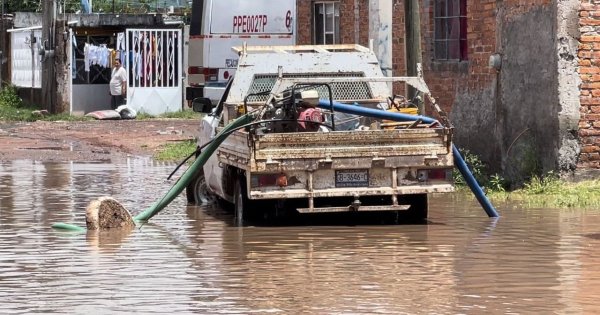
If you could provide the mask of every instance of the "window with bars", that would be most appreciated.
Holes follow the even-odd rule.
[[[436,60],[454,60],[459,61],[468,59],[467,33],[466,0],[434,0],[434,24],[435,40],[434,55]]]
[[[110,48],[111,43],[110,36],[86,36],[76,36],[77,47],[74,52],[75,54],[75,59],[76,69],[73,73],[73,84],[109,84],[112,69],[110,67],[106,68],[98,65],[89,65],[89,71],[85,71],[85,58],[84,51],[85,43],[87,43],[99,46],[103,44]]]
[[[340,12],[339,14],[340,5],[338,1],[328,1],[326,2],[318,2],[314,3],[314,44],[320,45],[321,44],[340,44]]]

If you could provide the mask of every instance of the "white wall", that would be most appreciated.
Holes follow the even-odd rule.
[[[72,114],[85,114],[93,111],[102,110],[107,110],[111,109],[111,101],[109,93],[109,88],[108,84],[95,84],[93,85],[84,84],[80,85],[72,85]]]
[[[41,59],[38,53],[37,44],[35,44],[35,65],[32,65],[31,49],[29,44],[31,35],[31,31],[16,31],[11,33],[11,54],[10,58],[11,62],[11,82],[14,86],[31,88],[32,84],[32,67],[35,67],[35,75],[34,88],[41,88]],[[36,30],[32,32],[39,42],[41,37],[41,30]]]
[[[392,76],[392,59],[393,55],[392,46],[392,21],[393,5],[392,0],[369,0],[369,37],[373,42],[373,49],[380,63],[384,75],[388,76]]]

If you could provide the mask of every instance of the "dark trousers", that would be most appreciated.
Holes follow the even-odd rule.
[[[111,95],[111,107],[113,110],[117,108],[118,106],[126,104],[125,103],[125,97],[122,95]]]

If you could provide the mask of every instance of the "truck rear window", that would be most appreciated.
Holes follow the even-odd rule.
[[[202,25],[204,10],[204,0],[193,0],[192,5],[192,11],[190,23],[190,36],[198,35],[202,35]]]

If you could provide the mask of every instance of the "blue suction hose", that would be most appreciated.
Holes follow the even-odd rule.
[[[351,114],[370,117],[396,121],[415,121],[419,119],[425,123],[432,123],[436,121],[435,119],[425,116],[419,115],[412,115],[386,111],[377,109],[366,108],[360,106],[344,104],[337,102],[330,102],[330,100],[320,100],[319,105],[320,108]],[[499,217],[498,213],[489,200],[472,174],[457,148],[456,148],[453,143],[452,148],[455,165],[466,180],[467,184],[486,213],[490,217]]]

